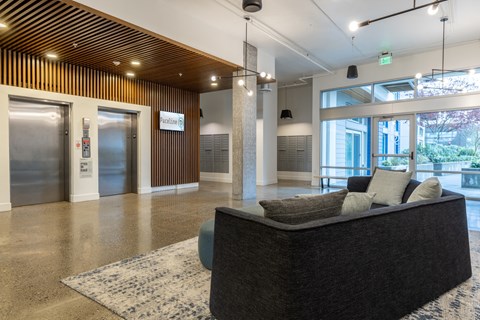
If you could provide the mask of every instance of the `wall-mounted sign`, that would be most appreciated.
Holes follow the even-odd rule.
[[[80,162],[80,178],[83,178],[92,177],[92,162],[91,160],[87,160],[81,159]]]
[[[162,130],[184,131],[184,114],[161,111],[160,112],[159,120],[160,128]]]

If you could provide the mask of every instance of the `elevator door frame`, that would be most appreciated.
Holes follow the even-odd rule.
[[[64,192],[63,201],[70,201],[71,179],[71,156],[70,151],[71,141],[71,116],[72,104],[68,102],[55,100],[34,98],[14,95],[9,95],[9,109],[10,107],[10,101],[17,101],[35,104],[52,105],[61,107],[63,119],[64,119],[63,123],[64,139],[63,146],[64,150],[63,154],[64,160]],[[11,166],[9,170],[10,202],[12,197],[11,190]],[[9,150],[10,148],[10,129],[9,131]],[[9,166],[10,164],[10,150],[9,152]],[[8,123],[10,128],[10,116]],[[44,203],[50,203],[49,201]]]
[[[105,112],[121,114],[127,114],[132,116],[131,131],[131,146],[130,150],[131,164],[130,163],[131,171],[131,180],[130,185],[131,193],[138,193],[138,133],[138,112],[133,110],[111,108],[99,106],[97,112],[97,116],[99,112]],[[99,188],[99,195],[100,193],[100,150],[98,150],[99,158],[98,170]],[[98,126],[98,141],[100,141],[100,126]],[[100,197],[114,195],[116,194],[109,194],[107,195],[100,195]],[[100,145],[97,146],[100,148]]]

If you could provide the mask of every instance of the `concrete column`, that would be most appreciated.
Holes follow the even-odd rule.
[[[233,119],[232,150],[233,159],[232,193],[234,199],[251,199],[256,198],[256,125],[257,91],[256,87],[257,83],[255,76],[246,77],[245,87],[240,86],[236,83],[240,78],[233,78]],[[246,68],[252,70],[256,70],[257,64],[257,50],[254,46],[244,43],[246,55]],[[254,94],[250,96],[247,94],[248,90],[252,90]]]

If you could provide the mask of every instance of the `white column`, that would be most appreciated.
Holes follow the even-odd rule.
[[[233,131],[232,138],[233,150],[232,194],[234,199],[251,199],[256,198],[256,136],[257,92],[256,86],[257,82],[255,76],[247,76],[245,84],[246,88],[237,84],[238,78],[233,78]],[[257,49],[251,45],[244,43],[246,47],[246,68],[252,70],[256,70],[257,62]],[[251,97],[247,94],[248,90],[253,90]]]

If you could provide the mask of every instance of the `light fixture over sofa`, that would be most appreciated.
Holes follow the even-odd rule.
[[[257,12],[261,10],[262,8],[262,0],[243,0],[242,7],[244,11],[251,12]]]

